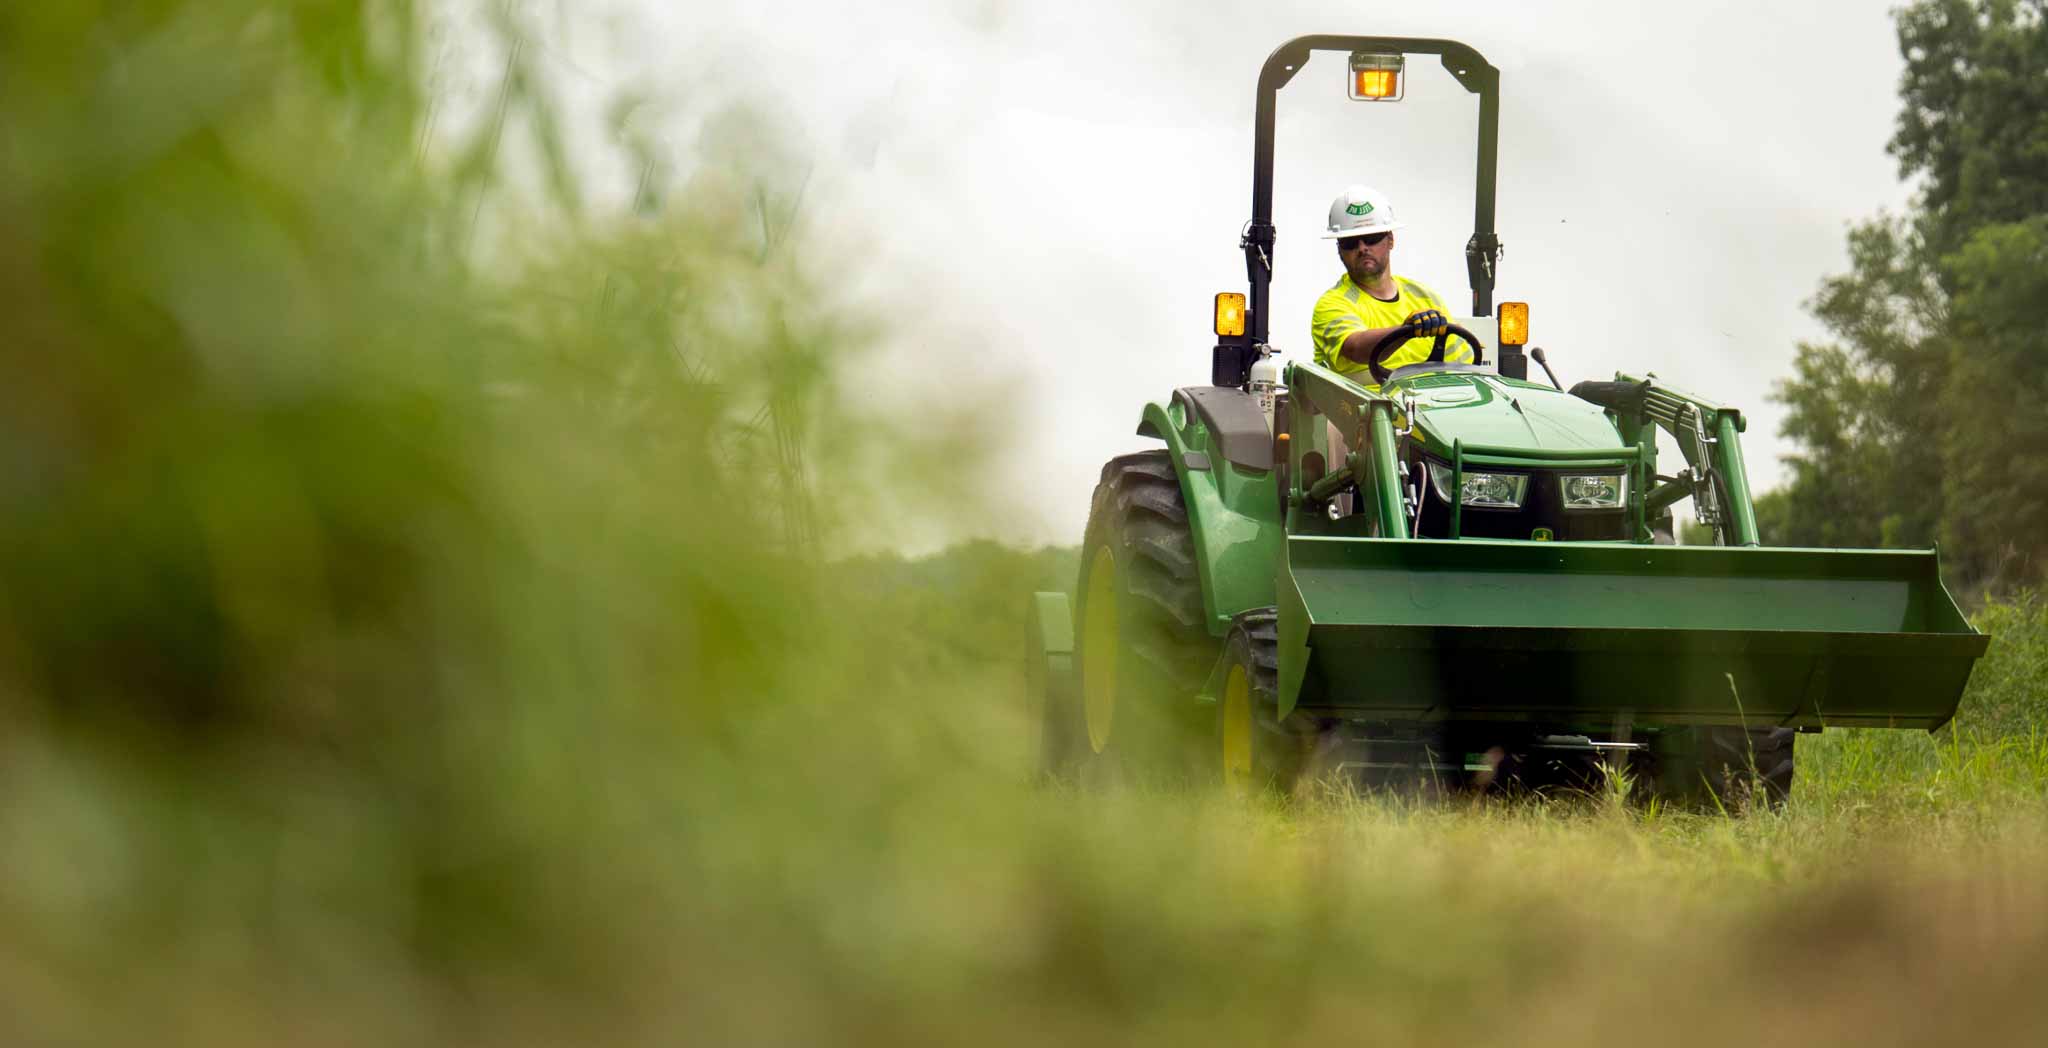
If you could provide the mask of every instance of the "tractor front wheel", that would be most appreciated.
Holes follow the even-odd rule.
[[[1788,801],[1794,778],[1796,731],[1786,727],[1747,729],[1740,727],[1699,728],[1702,769],[1708,787],[1726,809],[1731,811],[1756,807],[1780,808]]]
[[[1215,748],[1222,781],[1228,789],[1251,793],[1265,788],[1290,793],[1303,768],[1306,739],[1278,719],[1278,658],[1277,617],[1268,609],[1239,615],[1226,641],[1227,676],[1216,709]]]
[[[1700,726],[1666,731],[1653,746],[1656,790],[1664,798],[1698,810],[1735,812],[1780,808],[1788,801],[1794,778],[1796,730],[1784,727],[1747,729],[1741,726]]]

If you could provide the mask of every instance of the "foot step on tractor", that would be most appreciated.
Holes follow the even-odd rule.
[[[1249,293],[1218,295],[1211,382],[1144,406],[1136,432],[1165,446],[1111,458],[1095,488],[1075,592],[1033,594],[1027,641],[1030,688],[1042,708],[1044,770],[1088,781],[1187,775],[1283,790],[1322,776],[1365,786],[1419,783],[1437,789],[1597,788],[1617,771],[1641,793],[1689,804],[1783,803],[1793,784],[1795,734],[1833,725],[1934,729],[1948,722],[1987,639],[1972,629],[1940,582],[1935,551],[1765,548],[1761,546],[1741,449],[1742,412],[1630,374],[1571,387],[1532,380],[1526,305],[1492,302],[1501,248],[1494,229],[1500,74],[1470,46],[1438,39],[1308,36],[1283,44],[1262,66],[1257,92],[1252,215],[1242,239]],[[1441,334],[1428,361],[1386,369],[1383,351],[1422,333],[1399,329],[1371,354],[1375,387],[1313,362],[1278,363],[1268,339],[1275,111],[1279,90],[1323,52],[1347,55],[1353,97],[1398,100],[1411,56],[1433,56],[1480,105],[1474,232],[1466,249],[1474,314],[1449,329],[1477,350],[1472,363],[1445,361]],[[1673,505],[1688,498],[1716,545],[1673,545]],[[1659,430],[1682,452],[1683,467],[1659,473]]]

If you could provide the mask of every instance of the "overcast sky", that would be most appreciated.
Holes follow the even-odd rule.
[[[1132,435],[1142,402],[1208,379],[1210,297],[1245,282],[1236,236],[1247,216],[1255,74],[1275,45],[1306,33],[1444,36],[1466,41],[1502,70],[1499,298],[1530,301],[1532,332],[1566,383],[1632,369],[1747,410],[1751,481],[1766,490],[1785,476],[1770,383],[1788,373],[1796,341],[1821,334],[1802,308],[1822,276],[1844,269],[1846,225],[1907,200],[1886,153],[1900,69],[1887,5],[1866,0],[1685,5],[1619,3],[1041,2],[954,0],[890,3],[617,0],[605,13],[554,14],[552,55],[574,90],[595,98],[623,84],[651,85],[676,100],[742,96],[794,132],[802,155],[777,160],[806,170],[807,246],[853,295],[894,318],[879,369],[860,380],[883,398],[1000,392],[1004,514],[983,532],[1014,543],[1078,542],[1101,461],[1150,443]],[[1279,97],[1273,340],[1292,359],[1309,359],[1309,307],[1342,270],[1319,233],[1330,199],[1348,182],[1365,182],[1389,194],[1403,222],[1393,266],[1469,310],[1461,252],[1470,231],[1476,102],[1430,58],[1415,59],[1404,103],[1371,105],[1345,99],[1341,55],[1318,56]],[[660,131],[685,156],[701,130],[680,119]],[[955,536],[903,535],[913,547]]]

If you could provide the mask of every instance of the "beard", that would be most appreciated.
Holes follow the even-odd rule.
[[[1376,258],[1369,255],[1355,262],[1348,262],[1346,268],[1354,284],[1362,286],[1376,281],[1386,273],[1386,267]]]

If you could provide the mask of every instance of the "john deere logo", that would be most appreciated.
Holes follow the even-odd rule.
[[[1539,527],[1533,530],[1531,538],[1536,541],[1552,541],[1555,535],[1551,529]]]
[[[1354,216],[1363,216],[1369,214],[1373,209],[1373,205],[1369,202],[1361,202],[1349,205],[1346,209],[1347,213]]]

